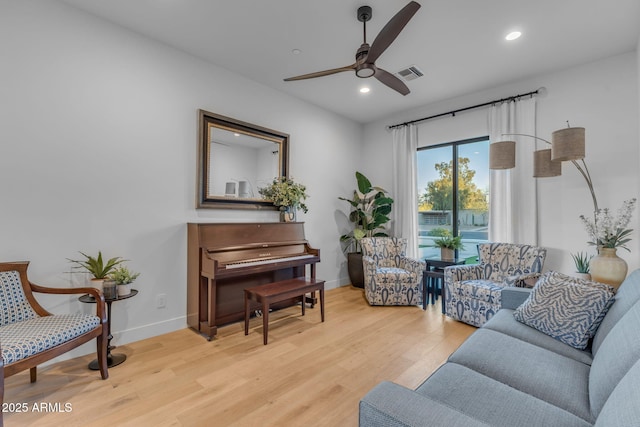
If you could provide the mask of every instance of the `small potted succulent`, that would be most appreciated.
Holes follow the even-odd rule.
[[[120,257],[115,257],[104,262],[101,252],[99,250],[97,257],[92,256],[81,252],[80,253],[86,259],[80,260],[67,259],[75,265],[73,268],[83,269],[92,275],[92,286],[103,291],[103,283],[108,277],[111,272],[120,264],[126,261]]]
[[[118,296],[122,296],[127,295],[131,293],[131,285],[138,277],[140,273],[130,271],[126,265],[120,265],[111,272],[109,276],[116,283]]]
[[[582,279],[591,280],[590,269],[590,261],[593,256],[589,256],[584,252],[579,252],[575,254],[572,253],[571,256],[573,258],[576,270],[574,276]]]

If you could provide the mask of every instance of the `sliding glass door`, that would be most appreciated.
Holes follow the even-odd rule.
[[[459,259],[473,258],[477,256],[477,243],[488,241],[489,204],[489,169],[488,160],[489,140],[487,136],[417,149],[418,160],[419,232],[419,254],[421,258],[440,258],[440,249],[434,246],[434,240],[444,236],[461,236],[464,247],[456,253]]]

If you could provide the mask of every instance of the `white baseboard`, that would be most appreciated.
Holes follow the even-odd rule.
[[[122,331],[113,332],[113,344],[117,346],[122,345],[182,329],[187,328],[186,316],[179,317]],[[64,354],[44,363],[39,366],[46,366],[61,361],[96,353],[96,341],[93,340]]]

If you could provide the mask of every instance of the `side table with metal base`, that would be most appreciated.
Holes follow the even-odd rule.
[[[108,332],[107,355],[107,365],[109,369],[122,363],[126,360],[126,354],[111,354],[112,349],[116,348],[116,346],[111,346],[111,341],[113,337],[111,333],[111,304],[116,301],[127,299],[137,295],[138,291],[133,288],[129,294],[116,297],[112,299],[104,299],[107,306],[107,328]],[[95,298],[88,294],[79,297],[79,301],[85,303],[95,303]],[[99,370],[98,360],[96,359],[89,363],[88,367],[92,370]]]

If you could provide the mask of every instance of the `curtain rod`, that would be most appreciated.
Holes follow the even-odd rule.
[[[496,100],[463,108],[454,110],[448,112],[435,115],[414,120],[398,124],[388,126],[388,129],[391,129],[408,125],[428,120],[445,116],[450,115],[455,116],[456,113],[487,106],[509,101],[509,102],[518,100],[518,99],[523,97],[535,95],[539,93],[540,89],[530,92]]]

